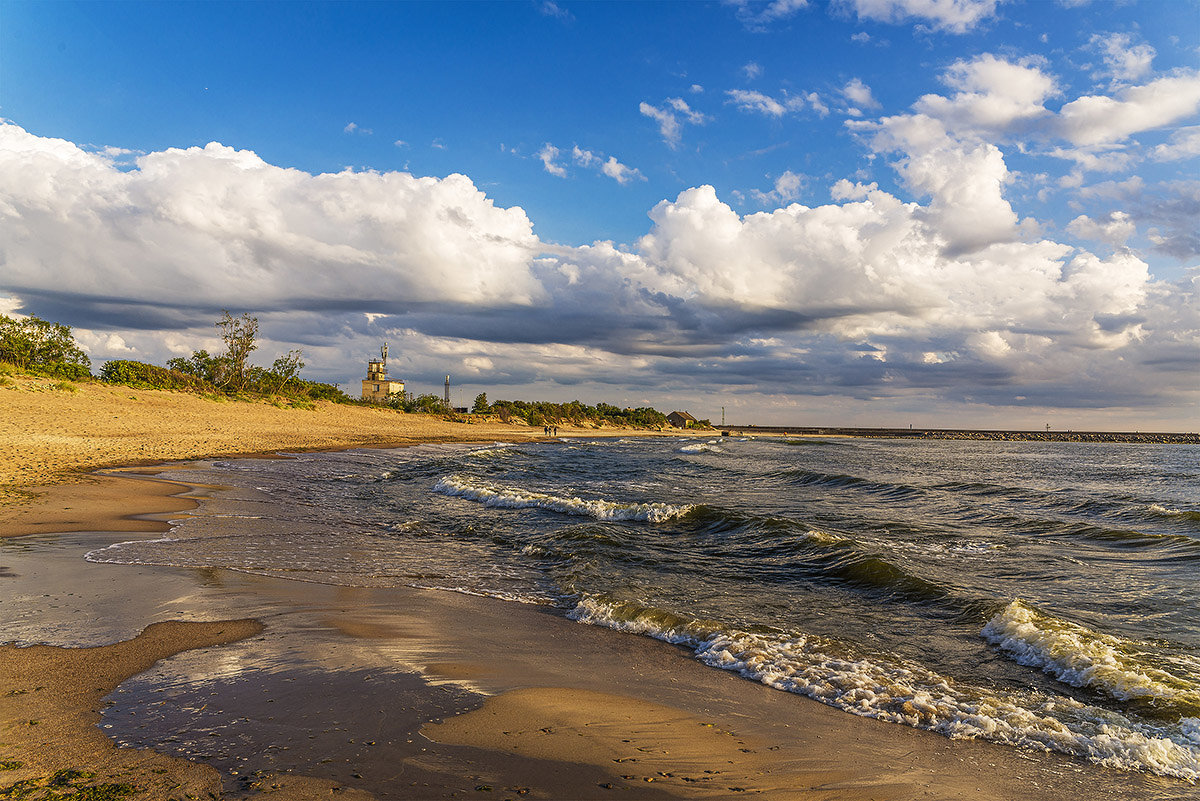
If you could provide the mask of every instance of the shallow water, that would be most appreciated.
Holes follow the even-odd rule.
[[[161,539],[116,544],[89,554],[93,561],[225,568],[336,585],[433,587],[547,605],[578,621],[663,639],[690,648],[701,662],[859,714],[936,731],[1077,755],[1106,765],[1193,780],[1200,777],[1200,619],[1194,588],[1200,553],[1200,448],[1190,446],[723,438],[714,440],[577,440],[482,447],[446,446],[301,455],[294,459],[221,461],[180,478],[231,487]]]

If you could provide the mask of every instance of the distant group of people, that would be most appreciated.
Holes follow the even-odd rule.
[[[544,426],[544,432],[546,436],[557,436],[557,426]]]

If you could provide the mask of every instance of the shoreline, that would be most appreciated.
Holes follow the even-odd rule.
[[[173,657],[125,681],[101,686],[85,668],[80,679],[89,689],[68,712],[109,746],[86,753],[109,769],[39,755],[28,768],[0,776],[1,787],[37,771],[84,768],[108,779],[166,777],[182,786],[211,788],[214,770],[228,799],[252,788],[296,799],[326,797],[335,785],[343,798],[493,797],[483,786],[515,798],[716,798],[745,793],[767,798],[880,799],[921,797],[978,798],[983,787],[996,799],[1185,798],[1190,785],[1146,775],[1113,771],[1056,754],[1033,753],[980,741],[954,741],[936,734],[859,717],[702,665],[684,650],[653,640],[576,623],[540,607],[433,590],[313,585],[228,571],[81,563],[81,553],[94,545],[166,530],[170,512],[147,512],[144,505],[169,498],[195,505],[213,489],[146,475],[145,467],[109,479],[137,528],[102,535],[99,525],[71,534],[38,533],[23,539],[22,559],[7,558],[0,574],[10,587],[34,584],[54,597],[87,595],[60,625],[111,644],[167,619],[252,619],[267,626],[263,636],[213,649],[178,629],[170,638]],[[95,727],[102,695],[119,685],[104,721],[136,721],[157,732],[130,744],[156,749],[130,766],[123,757],[148,752],[118,748]],[[5,740],[29,746],[17,721],[50,713],[34,693],[19,710],[0,698]],[[195,756],[222,740],[184,732],[226,732],[236,723],[244,744],[198,763]],[[35,648],[0,647],[3,664],[27,677],[36,674]],[[205,708],[204,715],[157,718],[164,696],[186,686],[175,708]],[[277,746],[299,753],[292,762],[253,757]],[[230,677],[211,678],[216,664],[241,664]],[[280,733],[306,729],[318,738],[280,740]],[[46,506],[72,485],[50,487]],[[56,614],[41,611],[34,627],[45,627]],[[105,649],[50,648],[62,655]],[[327,709],[310,710],[319,698],[333,699]],[[140,731],[119,726],[118,740]]]
[[[1186,798],[1195,786],[1154,776],[1114,771],[1072,758],[940,735],[860,717],[703,665],[690,652],[661,642],[571,621],[547,608],[435,590],[353,587],[306,583],[233,571],[88,563],[81,558],[90,549],[171,530],[169,520],[203,511],[221,487],[174,481],[170,474],[196,458],[172,451],[170,460],[84,474],[53,460],[62,452],[44,418],[25,458],[60,481],[21,487],[42,495],[0,507],[0,580],[8,600],[0,610],[8,643],[50,642],[44,646],[0,645],[0,676],[13,691],[0,698],[0,763],[23,763],[0,773],[0,789],[22,781],[48,782],[59,769],[94,773],[69,785],[130,784],[140,788],[131,798],[163,798],[166,791],[233,798],[264,792],[281,799],[341,798],[724,798],[743,794],[782,799],[996,798],[1001,799]],[[329,431],[297,431],[297,421],[316,422],[307,411],[252,408],[193,399],[205,410],[232,408],[245,427],[229,427],[227,441],[261,444],[264,432],[249,429],[251,420],[265,421],[272,448],[244,448],[246,457],[288,458],[278,453],[388,446],[382,440],[313,444]],[[65,447],[93,435],[91,458],[174,448],[194,453],[196,429],[158,409],[130,428],[90,424],[68,436]],[[416,418],[401,445],[543,438],[514,426],[502,432]],[[680,431],[560,429],[563,436],[687,436]],[[86,750],[62,750],[48,732],[69,729]],[[49,671],[65,682],[52,703],[39,676]],[[113,654],[141,653],[121,674],[112,672]],[[212,639],[231,626],[246,634],[243,639]],[[180,435],[156,444],[151,434],[163,430]],[[78,421],[53,420],[60,432]],[[38,435],[52,446],[36,453]],[[16,397],[0,387],[0,403]]]
[[[212,400],[184,393],[140,389],[94,382],[80,384],[69,392],[57,388],[63,383],[19,374],[0,386],[0,508],[29,499],[29,490],[100,470],[156,465],[166,462],[275,455],[281,451],[297,452],[359,448],[383,448],[425,443],[540,439],[544,435],[535,427],[490,421],[455,422],[420,414],[408,414],[385,408],[317,403],[314,409],[285,408],[258,401]],[[563,436],[679,436],[676,431],[558,426]]]

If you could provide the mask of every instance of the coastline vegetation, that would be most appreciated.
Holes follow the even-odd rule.
[[[119,359],[107,361],[96,376],[92,376],[90,360],[74,340],[71,327],[32,316],[17,319],[0,314],[0,386],[10,382],[2,374],[13,371],[61,379],[52,387],[65,392],[77,391],[71,381],[98,380],[134,388],[192,393],[214,400],[264,400],[280,405],[312,409],[317,401],[359,405],[376,405],[348,395],[335,385],[300,378],[304,363],[302,350],[291,350],[273,361],[269,368],[250,364],[250,356],[258,347],[259,322],[246,312],[236,317],[226,310],[215,324],[224,343],[224,353],[215,356],[202,348],[188,357],[173,357],[163,366],[132,360]],[[602,402],[592,406],[577,400],[566,403],[543,401],[501,400],[489,403],[486,393],[479,393],[469,414],[453,411],[439,395],[400,393],[389,398],[384,407],[408,413],[424,414],[464,423],[485,419],[536,426],[572,425],[596,427],[613,426],[660,430],[669,424],[665,415],[652,407],[624,408]]]
[[[19,319],[0,314],[0,361],[11,365],[21,372],[68,380],[79,380],[91,377],[89,359],[75,342],[69,326],[44,320],[33,314]]]
[[[667,425],[667,416],[652,407],[623,408],[602,402],[593,406],[584,404],[577,399],[568,403],[558,403],[543,401],[499,400],[489,403],[485,392],[476,397],[472,411],[476,414],[495,414],[503,423],[518,418],[530,426],[565,424],[584,426],[611,425],[638,428],[661,428]]]

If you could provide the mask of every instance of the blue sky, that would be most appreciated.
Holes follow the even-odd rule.
[[[364,359],[386,338],[411,389],[434,391],[447,371],[467,394],[656,404],[772,422],[1021,425],[1196,428],[1200,349],[1196,337],[1200,6],[1195,2],[1004,2],[997,0],[782,0],[770,3],[0,3],[1,214],[11,238],[0,263],[0,305],[73,323],[96,362],[119,357],[158,361],[213,344],[210,322],[222,307],[259,314],[265,336],[262,360],[299,345],[314,377],[352,384]]]

